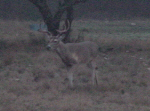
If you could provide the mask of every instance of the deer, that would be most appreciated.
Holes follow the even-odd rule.
[[[64,29],[60,30],[55,30],[59,33],[58,34],[54,36],[51,32],[42,30],[40,28],[38,31],[46,34],[46,35],[48,39],[47,47],[46,45],[47,50],[51,50],[57,53],[60,58],[67,68],[68,77],[70,85],[69,85],[72,89],[74,86],[73,81],[73,77],[74,73],[73,72],[78,65],[81,64],[85,64],[88,65],[89,63],[92,68],[92,84],[95,85],[95,84],[98,85],[97,74],[97,72],[96,74],[98,67],[97,69],[96,59],[98,55],[98,45],[95,43],[91,41],[87,41],[76,43],[66,43],[66,44],[62,42],[62,41],[64,37],[62,35],[67,33],[67,32],[70,28],[70,24],[68,20],[68,28],[66,25]]]

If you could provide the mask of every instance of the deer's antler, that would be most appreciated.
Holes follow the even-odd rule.
[[[62,30],[55,30],[61,35],[67,32],[70,28],[70,24],[69,20],[65,21],[67,22],[65,25],[65,28]],[[67,27],[66,25],[67,24]]]

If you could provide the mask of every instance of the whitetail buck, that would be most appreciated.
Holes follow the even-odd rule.
[[[75,67],[79,65],[80,64],[91,64],[93,72],[92,73],[92,80],[93,86],[96,82],[96,86],[98,84],[97,81],[97,77],[96,72],[97,68],[95,60],[98,54],[98,47],[94,42],[88,41],[77,43],[67,43],[65,44],[61,41],[63,38],[62,34],[64,34],[68,31],[70,27],[70,23],[68,21],[68,27],[64,27],[66,28],[62,30],[57,30],[58,34],[57,36],[53,36],[50,32],[39,29],[40,32],[46,33],[46,34],[49,38],[48,44],[47,47],[48,50],[52,50],[56,52],[59,56],[63,62],[67,67],[68,72],[68,76],[71,88],[72,86],[73,88],[73,73],[75,69]]]

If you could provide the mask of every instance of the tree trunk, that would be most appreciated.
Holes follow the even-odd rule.
[[[47,0],[28,0],[31,2],[38,8],[43,18],[46,25],[47,25],[48,31],[52,33],[54,36],[58,34],[56,30],[58,30],[60,25],[61,18],[65,11],[67,12],[66,19],[66,20],[68,20],[69,20],[70,24],[70,28],[71,28],[71,26],[73,18],[73,5],[76,5],[77,4],[86,2],[88,0],[64,0],[63,4],[60,0],[58,3],[59,3],[57,12],[55,13],[54,17],[53,17],[50,9],[48,5]],[[71,29],[69,29],[65,36],[64,40],[62,41],[66,43],[69,42],[70,42],[69,33],[71,30]],[[67,22],[68,21],[66,21],[66,23],[64,24],[68,25]]]
[[[73,6],[72,6],[70,7],[69,7],[66,9],[67,13],[67,20],[69,20],[70,26],[70,28],[66,34],[64,39],[63,40],[64,43],[66,43],[70,42],[70,38],[69,34],[71,31],[71,26],[73,19],[73,15],[74,9],[73,11]],[[66,20],[66,23],[65,23],[68,28],[67,24],[68,25]]]

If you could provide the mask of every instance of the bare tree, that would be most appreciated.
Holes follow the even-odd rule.
[[[58,8],[55,14],[53,16],[52,13],[48,5],[47,0],[28,0],[31,2],[37,7],[42,15],[43,18],[46,25],[47,25],[48,31],[52,33],[53,35],[57,35],[59,33],[55,30],[58,30],[60,25],[61,18],[65,11],[67,12],[66,16],[66,20],[70,20],[69,21],[71,25],[73,19],[73,15],[74,9],[73,11],[73,6],[78,4],[80,3],[84,3],[88,0],[58,0]],[[70,31],[70,28],[65,35],[65,38],[63,40],[66,44],[66,42],[70,42],[70,40],[68,36]],[[66,24],[67,26],[67,23]]]

